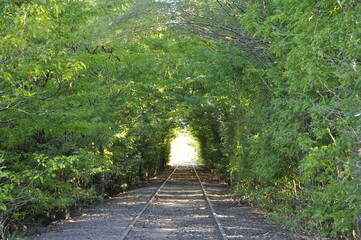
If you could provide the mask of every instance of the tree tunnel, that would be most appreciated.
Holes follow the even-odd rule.
[[[320,235],[351,238],[356,231],[355,218],[360,215],[361,195],[361,174],[359,150],[361,146],[360,87],[360,1],[250,1],[246,0],[200,1],[97,0],[61,1],[30,0],[26,1],[0,1],[0,234],[11,218],[14,222],[33,221],[39,214],[51,220],[60,209],[97,200],[125,190],[131,185],[159,172],[169,163],[173,164],[176,152],[173,148],[180,134],[189,134],[196,143],[185,143],[182,151],[192,155],[194,150],[203,165],[229,182],[234,192],[242,199],[253,200],[295,223],[308,223],[305,229],[319,231]],[[195,144],[195,150],[188,149]]]

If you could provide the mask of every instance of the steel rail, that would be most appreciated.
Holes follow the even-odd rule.
[[[168,181],[177,169],[178,165],[167,178],[163,183],[154,193],[150,198],[145,205],[128,226],[125,230],[121,237],[120,236],[119,240],[125,240],[128,235],[136,223],[150,205],[157,196],[159,192]],[[218,228],[223,240],[227,240],[227,237],[219,220],[211,202],[202,183],[194,165],[193,163],[192,166],[202,190],[203,194],[204,197],[207,203]]]
[[[219,231],[222,236],[223,240],[227,240],[227,235],[226,235],[222,226],[219,220],[211,202],[201,181],[199,176],[196,170],[196,169],[192,163],[192,165],[193,169],[197,177],[202,189],[203,193],[204,196],[212,213],[212,214],[217,225]]]
[[[179,167],[177,166],[158,189],[155,192],[147,202],[140,212],[137,215],[132,221],[128,227],[126,229],[122,235],[119,239],[120,240],[124,240],[127,236],[134,226],[135,224],[141,216],[150,205],[161,189],[170,178],[176,170]]]

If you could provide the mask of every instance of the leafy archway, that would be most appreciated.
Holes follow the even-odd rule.
[[[354,187],[360,185],[360,76],[360,2],[356,0],[347,1],[245,1],[151,1],[114,0],[54,1],[36,0],[30,1],[0,1],[0,136],[0,218],[6,225],[9,218],[20,223],[42,214],[51,220],[59,210],[79,203],[90,202],[121,190],[145,177],[161,171],[168,161],[171,141],[175,136],[174,129],[187,127],[199,144],[199,155],[206,167],[219,173],[231,183],[236,193],[255,200],[296,222],[309,222],[308,228],[326,236],[349,237],[356,231],[355,219],[359,215],[360,191]]]

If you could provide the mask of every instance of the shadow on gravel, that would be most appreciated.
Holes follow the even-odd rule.
[[[241,205],[235,202],[230,195],[226,194],[226,184],[221,184],[214,180],[214,176],[203,170],[202,171],[198,171],[208,195],[214,207],[218,217],[223,227],[228,239],[239,239],[276,240],[287,239],[291,240],[312,239],[304,236],[300,236],[292,232],[283,229],[266,218],[264,213],[256,208],[246,203]]]
[[[217,228],[206,203],[197,179],[192,173],[191,168],[181,168],[161,190],[158,196],[142,216],[126,239],[130,240],[141,239],[171,239],[175,240],[182,239],[221,239]],[[97,204],[93,205],[80,216],[29,232],[27,239],[36,240],[62,240],[67,239],[71,240],[100,239],[104,240],[119,239],[122,234],[136,215],[170,172],[169,170],[162,175],[129,191]],[[257,239],[268,240],[293,239],[298,240],[306,238],[284,230],[267,220],[262,212],[248,205],[239,205],[232,200],[231,196],[226,194],[226,185],[216,181],[213,175],[200,169],[198,172],[219,219],[229,239]]]

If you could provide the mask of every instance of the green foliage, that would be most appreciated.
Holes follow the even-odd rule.
[[[206,166],[226,178],[243,198],[256,199],[269,210],[296,223],[312,233],[335,237],[355,237],[355,217],[360,214],[360,165],[360,61],[360,18],[361,4],[357,0],[347,1],[229,1],[131,1],[127,0],[41,1],[1,1],[0,6],[0,136],[0,210],[1,234],[7,229],[9,220],[25,224],[40,216],[50,221],[60,209],[91,202],[120,191],[144,178],[161,170],[168,161],[171,140],[176,128],[188,128],[199,142],[201,158]]]
[[[228,28],[239,29],[239,33],[267,42],[267,56],[273,60],[270,66],[248,66],[242,70],[244,80],[237,96],[243,98],[238,105],[241,114],[227,111],[230,115],[229,120],[220,125],[225,136],[222,150],[230,160],[228,170],[235,189],[246,197],[250,196],[268,206],[273,206],[269,209],[290,216],[297,216],[298,221],[311,223],[305,228],[313,232],[319,231],[324,236],[343,237],[355,237],[356,228],[355,221],[360,200],[357,196],[359,190],[353,191],[359,184],[359,171],[357,150],[360,146],[360,118],[356,117],[360,110],[359,86],[360,74],[360,37],[356,32],[360,30],[360,17],[357,13],[360,9],[360,5],[357,1],[343,2],[330,1],[316,2],[308,1],[301,3],[289,1],[281,1],[257,2],[247,5],[239,1],[242,8],[238,13],[239,25],[233,24]],[[247,83],[249,76],[253,76],[254,86]],[[246,90],[244,86],[257,88]]]
[[[128,9],[130,1],[115,1],[110,4],[105,1],[30,1],[16,4],[11,2],[1,2],[2,22],[1,26],[4,37],[1,38],[0,63],[0,133],[2,137],[0,171],[1,184],[0,193],[0,220],[2,224],[1,232],[7,230],[9,221],[19,224],[26,224],[37,218],[41,218],[46,222],[56,218],[57,212],[62,209],[94,201],[123,190],[125,186],[132,184],[164,167],[169,153],[167,142],[172,125],[167,114],[158,114],[168,106],[161,102],[165,96],[154,83],[149,83],[158,69],[149,67],[156,61],[152,53],[147,52],[145,42],[152,43],[150,39],[141,43],[145,37],[128,36],[140,41],[127,43],[118,37],[123,26],[114,23],[112,30],[119,28],[112,38],[108,39],[110,31],[102,28],[113,18],[120,22],[122,18],[130,21],[138,18],[133,16],[134,8]],[[141,61],[145,57],[150,60],[142,66]],[[154,34],[154,42],[160,37]],[[93,34],[100,31],[107,34]],[[128,29],[133,27],[128,23]]]

